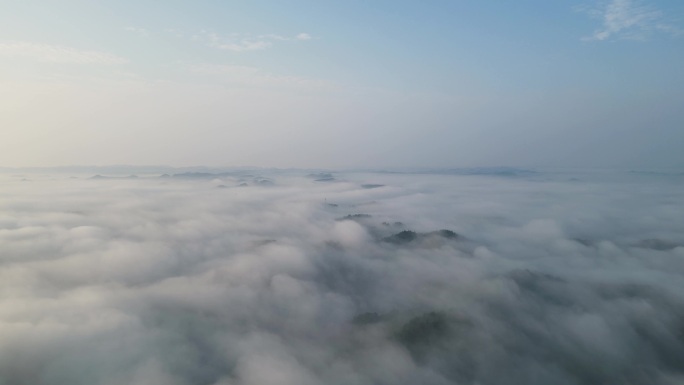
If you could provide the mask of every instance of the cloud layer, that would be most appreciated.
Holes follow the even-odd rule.
[[[520,176],[361,174],[312,174],[294,172],[263,173],[186,174],[180,177],[75,179],[56,175],[4,175],[0,192],[0,384],[401,384],[477,383],[482,384],[591,384],[602,383],[675,384],[684,380],[684,219],[682,179],[676,175],[525,174]]]

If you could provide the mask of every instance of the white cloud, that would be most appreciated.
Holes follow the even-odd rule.
[[[148,37],[150,33],[147,29],[133,26],[128,26],[123,28],[125,31],[137,34],[143,37]]]
[[[275,42],[294,41],[304,41],[311,40],[312,36],[306,33],[301,33],[292,37],[275,34],[255,35],[239,33],[234,33],[226,35],[220,35],[214,32],[202,31],[198,34],[194,36],[196,40],[203,40],[211,47],[221,50],[225,50],[235,52],[242,52],[263,50],[272,47]]]
[[[626,377],[640,384],[675,384],[681,372],[684,271],[684,228],[681,185],[672,179],[619,175],[599,173],[546,173],[534,178],[372,173],[336,173],[337,182],[316,182],[303,171],[236,170],[206,178],[69,179],[57,174],[0,175],[2,194],[0,210],[0,384],[171,384],[175,385],[326,384],[543,384],[622,383]],[[405,228],[421,232],[449,227],[464,237],[438,242],[387,243],[386,237]],[[355,220],[336,220],[344,215],[364,213],[372,216]],[[678,247],[661,248],[655,239],[671,239]],[[259,186],[257,174],[275,181],[270,187]],[[384,188],[364,189],[362,183],[383,183]],[[650,189],[632,188],[646,182]]]
[[[176,37],[177,38],[186,38],[186,36],[187,34],[181,30],[174,28],[167,28],[163,29],[163,31],[164,33],[172,35]]]
[[[213,47],[222,50],[226,50],[230,51],[239,52],[261,50],[271,47],[272,43],[268,41],[262,40],[252,40],[245,39],[235,42],[227,42],[223,43],[217,42],[210,45]]]
[[[645,40],[651,35],[658,32],[668,34],[672,36],[681,36],[684,32],[676,26],[665,22],[663,12],[650,6],[645,4],[638,0],[614,0],[600,7],[587,10],[587,12],[591,17],[602,19],[602,24],[601,28],[597,30],[590,36],[583,39],[588,40],[601,41],[613,39]]]
[[[58,45],[45,44],[26,42],[11,42],[7,43],[0,43],[0,56],[19,58],[26,58],[42,62],[57,63],[90,64],[116,65],[128,63],[127,59],[107,52],[90,50],[81,50],[76,48]]]

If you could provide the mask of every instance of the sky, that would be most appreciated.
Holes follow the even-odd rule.
[[[546,1],[539,0],[503,1],[241,1],[20,1],[0,0],[0,167],[130,164],[290,167],[365,168],[507,166],[684,168],[684,75],[684,2],[672,0]]]

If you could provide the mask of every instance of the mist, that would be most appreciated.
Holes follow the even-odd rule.
[[[140,176],[17,172],[1,176],[0,201],[0,384],[171,384],[176,385],[361,384],[678,384],[684,379],[684,180],[680,174],[603,171],[536,171],[495,169],[441,172],[395,173],[253,170]]]

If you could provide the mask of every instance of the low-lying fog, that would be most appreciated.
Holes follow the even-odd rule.
[[[461,384],[680,384],[684,382],[684,175],[629,173],[473,172],[430,174],[269,172],[126,177],[79,175],[7,174],[0,178],[0,385],[109,385],[132,384],[158,385]]]

